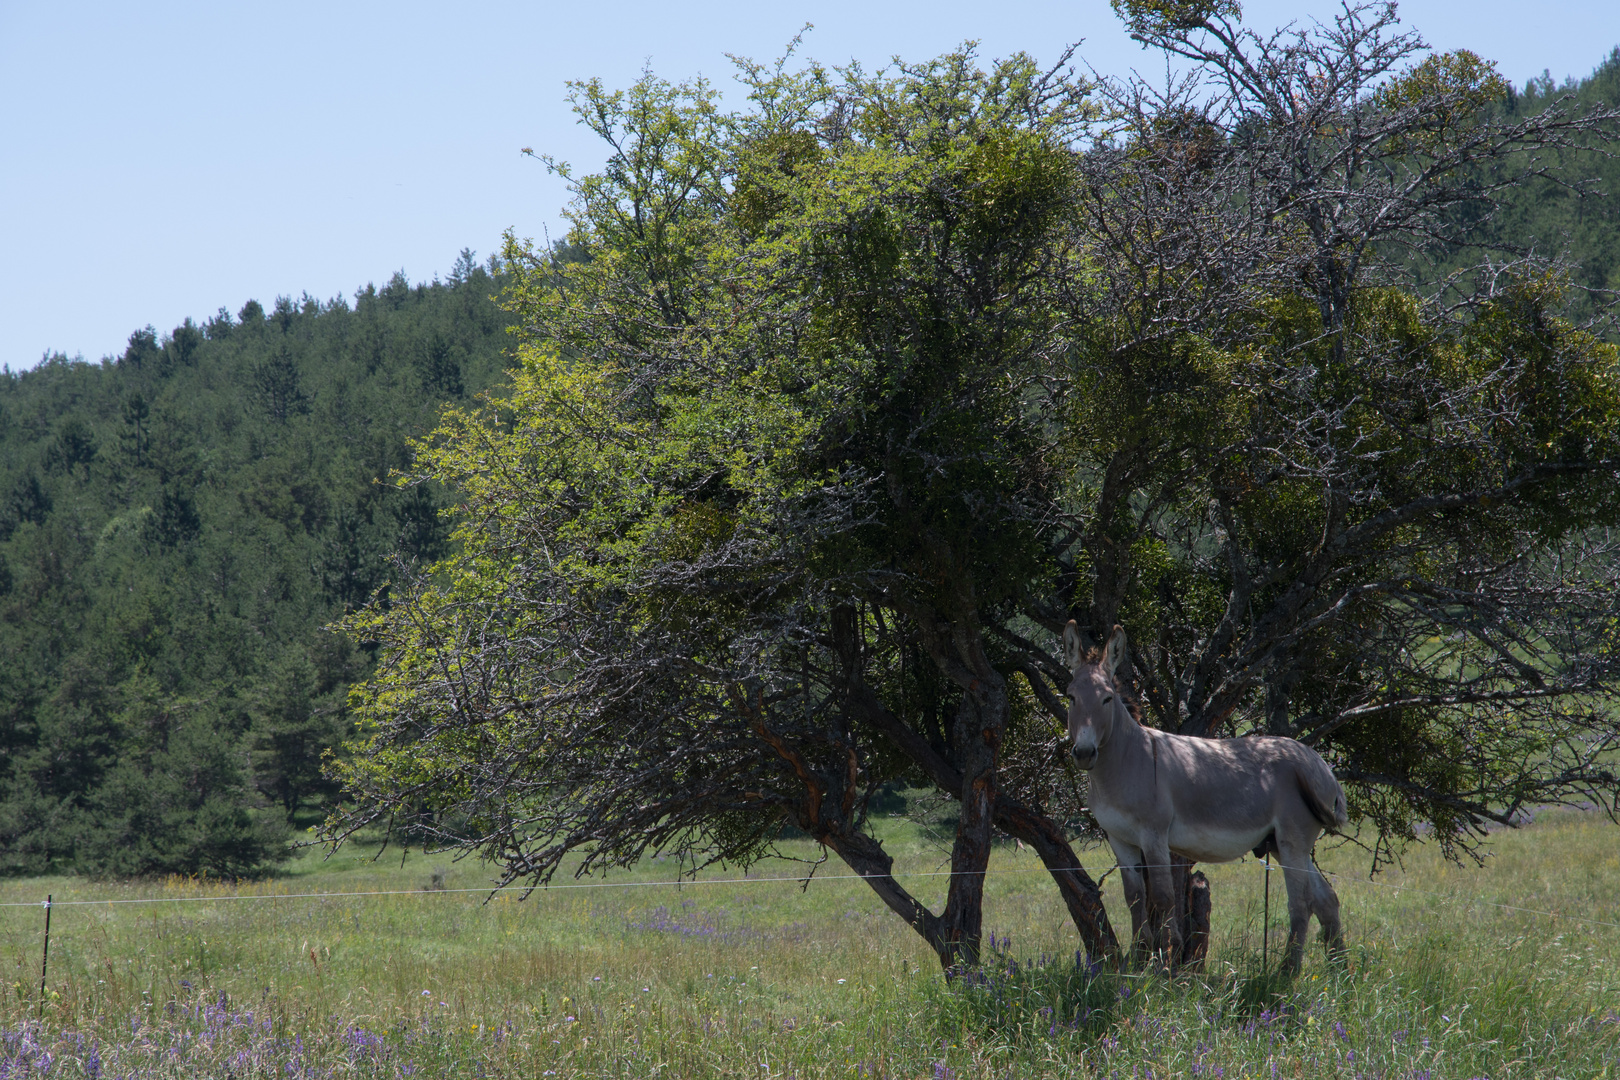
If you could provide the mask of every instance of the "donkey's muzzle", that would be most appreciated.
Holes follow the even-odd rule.
[[[1095,766],[1099,750],[1095,747],[1086,748],[1076,745],[1071,747],[1071,753],[1077,766],[1083,770],[1089,770]]]

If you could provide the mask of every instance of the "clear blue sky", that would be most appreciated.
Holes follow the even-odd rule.
[[[595,76],[622,87],[648,62],[664,77],[730,80],[727,52],[770,60],[805,21],[816,24],[802,51],[829,63],[927,57],[974,38],[988,57],[1024,50],[1049,61],[1065,43],[1083,39],[1080,56],[1102,73],[1155,63],[1122,33],[1106,1],[970,3],[953,0],[813,0],[777,4],[552,2],[285,1],[273,4],[0,0],[0,364],[30,368],[47,349],[92,359],[121,352],[131,331],[150,322],[163,333],[184,319],[307,291],[323,300],[403,270],[414,282],[446,272],[463,246],[487,256],[507,226],[526,236],[555,235],[565,191],[519,148],[555,154],[588,171],[602,155],[563,102],[565,80]],[[1620,2],[1578,0],[1542,8],[1520,2],[1411,0],[1400,13],[1438,49],[1468,47],[1494,60],[1517,85],[1548,68],[1556,79],[1588,74],[1620,40]],[[1244,14],[1256,28],[1332,14],[1332,3],[1250,0]]]

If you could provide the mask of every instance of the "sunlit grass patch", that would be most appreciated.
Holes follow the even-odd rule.
[[[12,1075],[50,1063],[48,1075],[238,1076],[459,1076],[1130,1077],[1595,1077],[1620,1075],[1620,934],[1614,898],[1620,886],[1620,829],[1593,815],[1549,814],[1525,830],[1497,836],[1486,868],[1458,869],[1421,850],[1371,886],[1357,848],[1323,846],[1322,863],[1339,878],[1351,948],[1345,967],[1330,967],[1314,942],[1299,980],[1285,980],[1260,966],[1263,869],[1253,862],[1211,867],[1216,922],[1206,970],[1169,979],[1089,970],[1075,960],[1079,942],[1049,881],[1030,852],[996,850],[985,915],[996,944],[982,972],[946,983],[923,942],[877,902],[865,885],[825,866],[801,889],[802,864],[761,864],[748,879],[670,887],[671,865],[650,862],[600,888],[542,890],[526,901],[475,891],[486,879],[479,867],[417,856],[372,863],[359,852],[304,857],[285,878],[241,886],[187,880],[115,886],[69,878],[4,882],[0,900],[185,899],[184,903],[60,906],[53,913],[49,996],[42,1010],[37,996],[43,912],[36,906],[0,909],[0,958],[8,967],[0,1057]],[[937,904],[945,892],[941,851],[905,822],[885,822],[886,841],[915,891]],[[1272,881],[1272,965],[1284,933],[1280,881]],[[1115,874],[1104,886],[1113,917],[1126,921]],[[397,891],[398,895],[290,898],[285,893]],[[1097,875],[1112,863],[1096,848],[1083,855]]]

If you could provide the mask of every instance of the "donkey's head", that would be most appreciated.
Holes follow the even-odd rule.
[[[1065,658],[1072,674],[1068,692],[1071,702],[1067,716],[1067,735],[1073,757],[1080,768],[1088,770],[1095,766],[1101,748],[1106,744],[1122,717],[1129,718],[1129,708],[1120,690],[1118,669],[1126,654],[1126,635],[1122,627],[1116,625],[1102,649],[1087,646],[1076,623],[1072,619],[1065,627],[1063,638]]]

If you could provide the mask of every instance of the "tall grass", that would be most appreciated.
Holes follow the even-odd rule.
[[[675,867],[655,860],[598,888],[487,897],[479,867],[414,856],[371,862],[367,853],[307,854],[283,878],[236,887],[190,880],[116,886],[68,878],[6,882],[0,901],[162,900],[54,908],[48,995],[37,995],[43,913],[38,906],[0,908],[0,958],[11,972],[0,1017],[0,1076],[353,1076],[1142,1077],[1620,1077],[1620,830],[1600,818],[1562,813],[1496,839],[1485,869],[1456,869],[1423,850],[1372,886],[1355,847],[1322,848],[1322,866],[1337,873],[1351,947],[1348,965],[1330,968],[1314,946],[1299,979],[1285,980],[1261,967],[1262,872],[1255,862],[1208,867],[1216,904],[1212,952],[1205,971],[1172,979],[1086,972],[1058,897],[1032,854],[1007,847],[995,853],[985,914],[997,942],[983,971],[947,984],[922,941],[878,904],[866,886],[824,865],[809,885],[763,879],[802,872],[800,864],[761,864],[746,882],[665,886]],[[945,888],[943,854],[906,822],[886,823],[887,841],[912,888],[937,904]],[[1284,932],[1281,878],[1273,880],[1272,962]],[[286,893],[389,891],[406,895],[289,898]],[[1125,921],[1116,875],[1107,881],[1110,912]],[[1112,862],[1095,849],[1083,855],[1098,874]],[[808,859],[811,844],[785,845]]]

